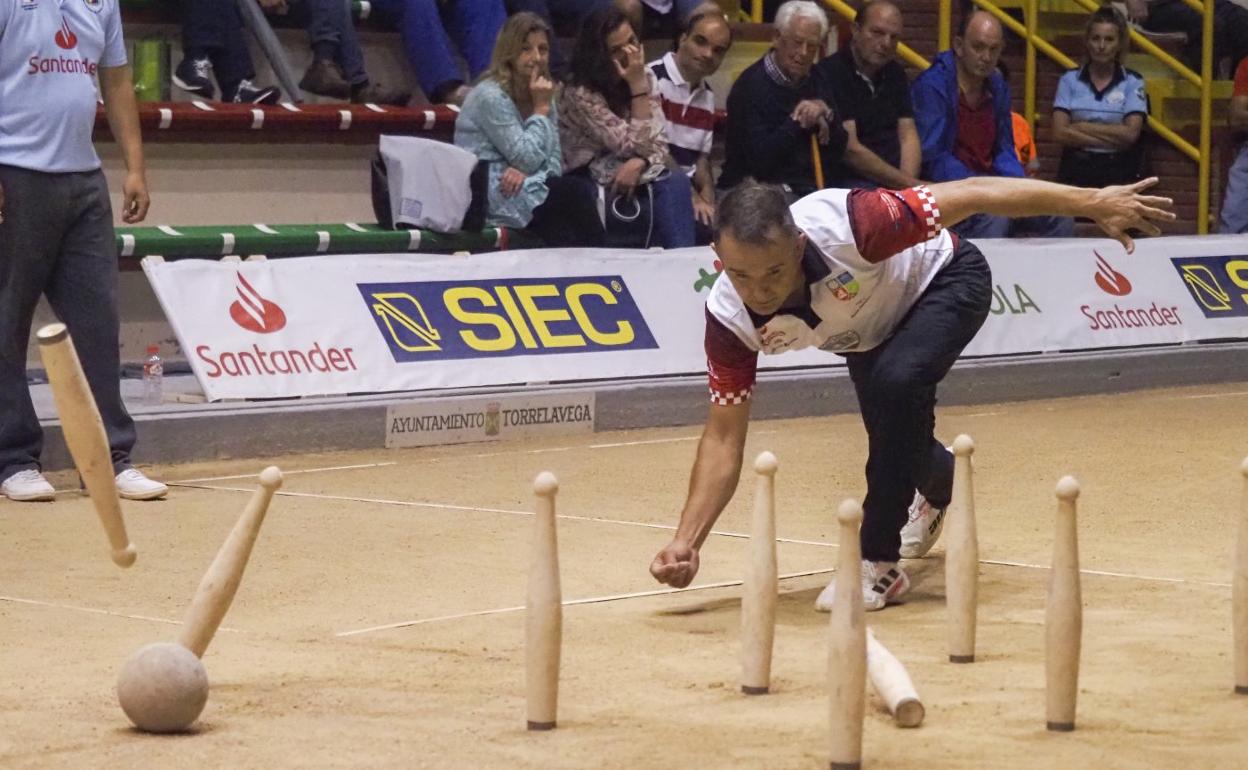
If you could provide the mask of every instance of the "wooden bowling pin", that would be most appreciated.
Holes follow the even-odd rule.
[[[558,488],[556,476],[544,471],[535,479],[536,511],[534,524],[526,610],[526,680],[527,724],[528,730],[550,730],[556,728],[562,628],[562,607],[556,529],[555,498]]]
[[[278,468],[270,466],[259,474],[260,488],[252,495],[240,517],[202,579],[186,615],[181,634],[178,641],[198,657],[202,657],[230,606],[236,593],[253,547],[273,495],[282,484],[282,474]]]
[[[1244,478],[1244,489],[1241,502],[1240,518],[1236,542],[1236,552],[1232,588],[1234,655],[1235,684],[1234,693],[1248,696],[1248,457],[1241,463],[1241,473]]]
[[[977,614],[978,551],[974,504],[972,456],[975,446],[971,438],[963,434],[954,439],[955,468],[951,502],[947,513],[946,596],[948,627],[949,660],[954,663],[971,663],[975,657]]]
[[[1080,491],[1078,481],[1067,475],[1059,481],[1056,488],[1058,501],[1053,556],[1046,612],[1046,724],[1048,731],[1074,731],[1081,646],[1082,610],[1076,520],[1076,501]]]
[[[861,766],[867,654],[865,615],[861,585],[861,552],[859,534],[863,513],[861,506],[855,500],[845,500],[838,509],[839,535],[839,556],[829,630],[828,678],[829,682],[830,750],[830,770],[858,770]]]
[[[908,728],[919,726],[925,717],[925,709],[903,664],[877,639],[872,631],[867,629],[867,667],[868,677],[873,688],[883,701],[899,727]]]
[[[750,545],[750,563],[742,597],[742,692],[749,695],[766,694],[769,690],[778,586],[778,576],[775,537],[774,479],[779,463],[771,452],[762,452],[756,459],[754,466],[757,476]]]
[[[95,399],[90,389],[66,326],[60,322],[41,327],[36,333],[40,354],[46,370],[60,420],[65,441],[110,543],[112,561],[123,568],[134,563],[137,553],[127,534],[121,510],[109,444]]]

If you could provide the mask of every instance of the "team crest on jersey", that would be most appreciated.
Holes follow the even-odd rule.
[[[103,0],[83,0],[85,6],[90,10],[98,14],[102,10]]]
[[[850,272],[846,271],[838,275],[829,278],[826,285],[832,293],[835,298],[842,301],[847,301],[857,296],[859,292],[860,288],[859,284]]]

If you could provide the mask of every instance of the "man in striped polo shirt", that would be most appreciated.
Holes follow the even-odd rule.
[[[127,169],[122,185],[124,222],[135,223],[144,220],[149,204],[137,108],[124,45],[117,0],[0,0],[0,494],[17,501],[52,500],[55,492],[40,472],[42,432],[27,386],[25,363],[33,316],[40,295],[46,295],[55,313],[68,327],[99,410],[109,442],[120,495],[134,500],[164,496],[167,488],[131,467],[130,452],[136,440],[135,426],[121,399],[120,383],[117,253],[108,188],[92,143],[96,112],[97,76],[109,124]]]
[[[707,79],[718,70],[732,42],[732,30],[716,5],[704,10],[700,9],[691,16],[678,37],[672,52],[648,65],[655,79],[664,111],[670,153],[675,161],[692,180],[694,213],[698,227],[698,244],[708,243],[715,210],[715,184],[710,165],[715,107],[715,98]]]

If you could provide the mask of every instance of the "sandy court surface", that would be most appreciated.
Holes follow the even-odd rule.
[[[288,475],[264,526],[238,597],[204,659],[213,690],[195,734],[154,738],[131,730],[112,693],[120,662],[145,643],[171,639],[200,578],[237,517],[263,461],[232,461],[153,469],[178,484],[168,501],[124,507],[140,561],[127,572],[112,566],[88,499],[67,493],[51,504],[0,503],[0,677],[0,767],[291,767],[814,768],[825,766],[825,616],[811,607],[836,557],[833,511],[840,500],[864,492],[865,435],[856,416],[755,423],[746,454],[771,449],[781,460],[777,492],[780,573],[814,573],[782,580],[772,694],[752,699],[737,693],[740,588],[728,584],[744,575],[752,472],[704,549],[698,590],[627,598],[619,595],[658,591],[645,566],[668,538],[684,493],[698,429],[655,429],[529,442],[272,458]],[[867,616],[880,638],[907,665],[928,708],[919,730],[898,731],[876,703],[867,711],[866,767],[987,768],[1248,768],[1248,698],[1231,696],[1229,558],[1241,487],[1236,467],[1248,449],[1244,422],[1248,385],[941,409],[938,436],[974,436],[981,565],[978,662],[965,667],[946,663],[942,545],[926,560],[905,563],[916,585],[905,604]],[[559,531],[564,600],[608,599],[566,606],[560,729],[547,735],[523,730],[523,613],[533,476],[543,469],[561,478]],[[1068,472],[1082,481],[1079,531],[1085,606],[1079,730],[1066,736],[1043,731],[1043,619],[1056,479]]]

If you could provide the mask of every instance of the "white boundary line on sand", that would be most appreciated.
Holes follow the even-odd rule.
[[[534,516],[532,511],[400,500],[286,491],[279,490],[274,496],[317,499],[347,502],[358,502],[397,506],[472,512],[497,513],[518,516]],[[674,531],[677,526],[671,525],[564,514],[558,514],[557,519]],[[255,491],[251,489],[177,482],[169,482],[173,486],[218,491],[249,493]],[[776,538],[779,543],[828,547],[832,545],[824,542],[784,538]],[[710,535],[749,540],[749,534],[729,531],[711,530]]]
[[[184,623],[180,620],[141,615],[116,612],[108,610],[49,602],[38,600],[7,596],[0,596],[0,601],[73,611],[78,612],[154,622],[179,626]],[[234,633],[244,633],[240,630],[222,626],[218,630]]]
[[[1226,588],[1231,588],[1231,583],[1224,583],[1191,579],[1163,577],[1111,571],[1087,569],[1080,569],[1080,574],[1131,579],[1152,582],[1160,582],[1174,584],[1192,584]],[[981,559],[979,564],[1043,570],[1049,570],[1050,566],[1000,560]]]
[[[562,606],[570,606],[610,602],[638,598],[682,593],[742,585],[744,581],[739,579],[680,588],[657,589],[639,592],[566,600],[562,602]],[[428,618],[409,620],[367,628],[345,631],[336,633],[335,637],[346,637],[437,622],[474,617],[523,611],[525,606],[517,606]],[[835,569],[827,568],[780,575],[778,580],[784,580],[814,575],[831,573]]]
[[[555,453],[587,449],[595,450],[698,441],[702,437],[700,433],[695,435],[631,441],[570,445],[533,449],[515,449],[440,457],[421,458],[416,462],[441,462],[466,459],[480,459],[519,454],[529,455]],[[304,474],[395,466],[400,464],[397,460],[353,465],[332,466],[283,471],[284,475]],[[259,473],[242,474],[182,479],[166,482],[175,485],[184,485],[202,482],[231,480],[255,478]],[[777,433],[777,430],[764,429],[752,431],[752,435],[769,435]]]
[[[277,496],[371,503],[409,507],[505,514],[520,516],[533,516],[530,511],[434,503],[282,491],[277,491]],[[1152,582],[1205,585],[1215,587],[1230,587],[1229,583],[1156,576],[1102,570],[1080,569],[1081,574],[1131,579]],[[671,525],[564,514],[557,514],[557,519],[674,531],[676,527]],[[1031,569],[1049,570],[1050,566],[1010,561],[982,559],[979,564]],[[776,542],[784,544],[804,545],[827,548],[836,548],[837,544],[828,542],[776,537]],[[202,485],[187,485],[183,486],[209,490],[251,493],[252,489]],[[749,534],[729,531],[711,530],[710,535],[739,539],[749,539]]]
[[[1190,400],[1209,399],[1224,398],[1248,395],[1248,391],[1233,391],[1235,392],[1204,394],[1184,395],[1167,397],[1161,400]]]
[[[337,466],[321,467],[283,471],[283,476],[345,470],[351,470],[393,466],[398,465],[397,461],[382,462]],[[208,477],[184,479],[166,482],[173,485],[180,485],[198,482],[218,481],[257,478],[259,473],[254,473]]]

